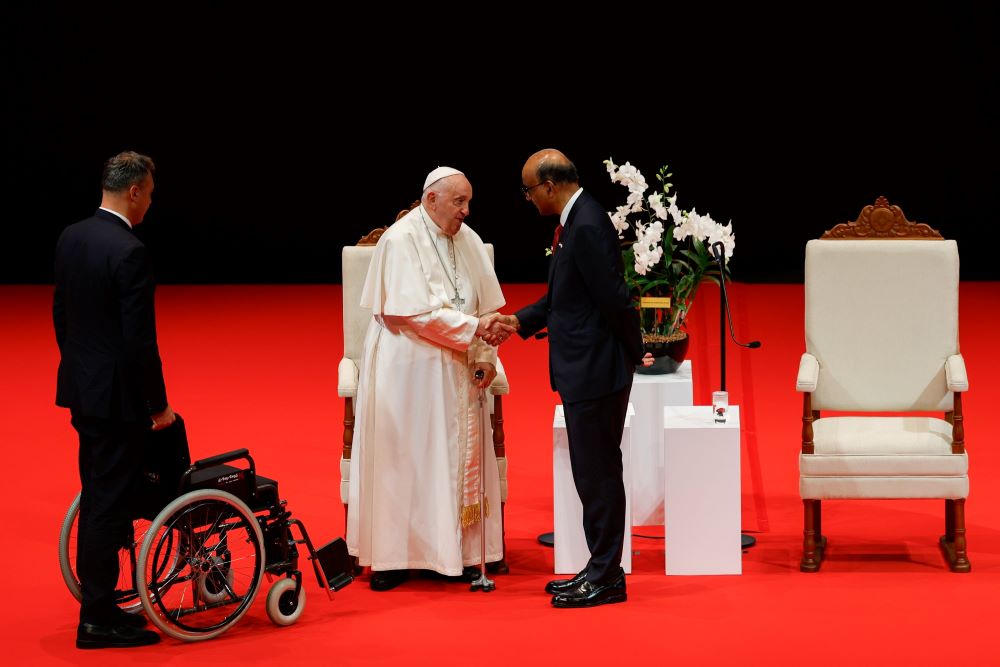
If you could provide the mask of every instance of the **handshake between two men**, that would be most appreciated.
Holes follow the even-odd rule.
[[[476,335],[488,344],[495,347],[506,341],[514,333],[520,328],[520,323],[515,315],[506,315],[496,312],[480,317]],[[652,354],[646,352],[641,360],[642,367],[650,367],[654,361]],[[484,383],[479,383],[481,388],[487,388],[495,375],[495,370],[492,375],[488,372]]]
[[[508,339],[519,328],[519,322],[515,316],[494,312],[481,317],[479,321],[475,335],[488,344],[495,347]],[[481,369],[485,375],[474,383],[481,389],[489,387],[496,375],[495,367],[490,363],[478,362],[473,365],[473,373]]]
[[[517,331],[520,325],[515,315],[506,315],[496,312],[481,317],[475,334],[488,344],[495,347],[507,340],[511,335]]]

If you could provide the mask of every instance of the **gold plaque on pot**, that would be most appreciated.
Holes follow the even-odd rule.
[[[639,306],[642,308],[670,308],[670,297],[652,296],[641,296],[639,300]]]

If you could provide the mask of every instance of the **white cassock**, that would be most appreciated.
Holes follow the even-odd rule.
[[[462,574],[463,566],[480,563],[479,455],[481,434],[478,388],[472,383],[472,364],[481,361],[496,364],[496,350],[475,337],[479,316],[498,310],[505,302],[481,238],[465,224],[453,238],[454,250],[451,254],[447,238],[420,205],[389,228],[377,244],[362,293],[361,306],[372,308],[373,318],[367,330],[359,379],[350,478],[347,538],[349,552],[373,570],[427,569],[451,576]],[[500,485],[487,408],[485,457],[481,465],[486,497],[486,561],[499,561],[502,555]],[[462,303],[453,304],[455,266]]]

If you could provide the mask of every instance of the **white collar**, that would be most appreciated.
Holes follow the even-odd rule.
[[[110,213],[116,216],[125,222],[131,230],[133,227],[132,223],[125,216],[118,212],[108,208],[102,206],[98,208]]]
[[[579,188],[570,198],[560,214],[560,225],[565,226],[567,221],[569,212],[576,201],[583,192],[583,188]]]
[[[421,215],[424,221],[429,223],[428,228],[438,237],[445,237],[445,239],[450,238],[438,225],[422,205],[419,206]]]

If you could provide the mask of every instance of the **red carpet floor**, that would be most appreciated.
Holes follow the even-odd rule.
[[[553,551],[536,543],[536,536],[551,529],[551,415],[558,398],[548,390],[545,341],[512,341],[500,351],[513,389],[506,406],[510,488],[506,527],[511,575],[497,577],[497,592],[472,594],[465,586],[420,579],[379,595],[361,579],[328,602],[314,580],[307,579],[308,606],[298,624],[280,629],[267,620],[260,595],[251,611],[223,637],[189,645],[168,639],[158,646],[134,650],[82,652],[73,647],[78,606],[64,587],[57,564],[57,530],[76,489],[76,441],[66,413],[52,405],[57,354],[50,323],[50,287],[0,287],[0,439],[6,456],[0,580],[7,591],[0,618],[8,664],[407,664],[476,665],[645,663],[690,664],[998,664],[994,649],[1000,581],[1000,452],[995,438],[1000,362],[993,349],[1000,324],[1000,284],[972,283],[962,285],[961,339],[972,385],[965,402],[972,489],[967,509],[971,575],[949,573],[935,545],[944,525],[942,501],[828,502],[823,517],[830,548],[821,574],[800,574],[801,514],[797,475],[801,401],[793,385],[803,344],[802,286],[735,285],[732,290],[739,336],[764,342],[756,352],[729,348],[728,382],[732,403],[744,406],[744,531],[756,535],[759,544],[745,554],[742,577],[665,577],[662,540],[637,539],[628,603],[589,610],[553,610],[541,588],[551,576]],[[186,418],[194,457],[249,446],[261,472],[280,481],[283,495],[318,543],[344,533],[338,486],[343,407],[336,395],[336,368],[342,352],[340,286],[165,286],[157,293],[160,342],[171,403]],[[700,294],[691,322],[696,402],[705,404],[718,379],[718,291],[708,286]],[[511,308],[528,303],[543,291],[540,285],[509,285],[505,289]]]

